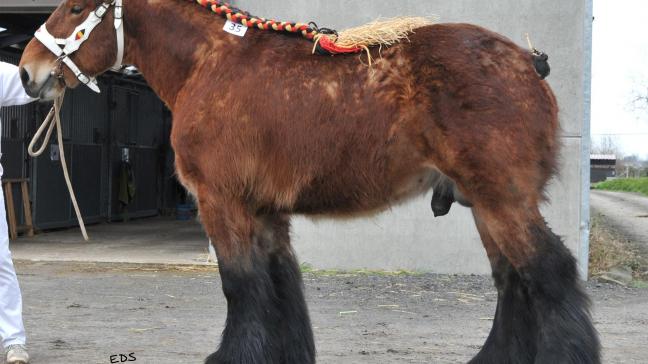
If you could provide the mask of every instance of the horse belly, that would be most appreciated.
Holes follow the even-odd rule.
[[[358,178],[348,178],[326,181],[317,181],[303,191],[296,202],[293,212],[306,215],[339,218],[346,218],[370,216],[407,201],[428,191],[438,182],[442,175],[436,169],[428,168],[422,168],[405,175],[393,176],[396,178],[390,178],[383,174],[379,180],[367,180],[358,175]]]

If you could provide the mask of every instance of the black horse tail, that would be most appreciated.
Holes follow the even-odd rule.
[[[550,66],[548,62],[548,56],[546,53],[533,49],[532,56],[533,60],[536,71],[540,77],[543,81],[550,73]]]

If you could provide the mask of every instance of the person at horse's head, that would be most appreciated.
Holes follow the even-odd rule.
[[[5,351],[5,364],[28,364],[29,356],[26,349],[26,336],[22,318],[22,298],[9,248],[9,241],[7,223],[5,215],[4,196],[0,192],[0,340]],[[0,61],[0,107],[26,104],[35,100],[26,94],[21,82],[17,66]],[[4,172],[0,163],[0,178]]]

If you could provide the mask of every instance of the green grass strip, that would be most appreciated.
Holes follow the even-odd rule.
[[[601,190],[618,191],[639,193],[648,196],[648,177],[641,178],[636,178],[618,179],[601,182],[594,185],[593,186],[594,189]]]

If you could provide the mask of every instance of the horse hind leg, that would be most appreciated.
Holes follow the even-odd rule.
[[[493,363],[512,363],[514,357],[516,362],[525,363],[533,363],[537,350],[537,320],[531,309],[531,301],[518,273],[507,258],[503,255],[492,238],[485,224],[473,213],[476,225],[491,264],[493,280],[498,293],[498,299],[492,327],[489,336],[478,354],[470,363]]]
[[[591,322],[588,299],[580,284],[575,260],[559,238],[549,228],[540,214],[536,204],[523,199],[503,200],[495,205],[477,202],[474,211],[478,229],[489,256],[498,293],[497,311],[491,332],[484,346],[471,363],[600,363],[600,346],[597,334]]]

